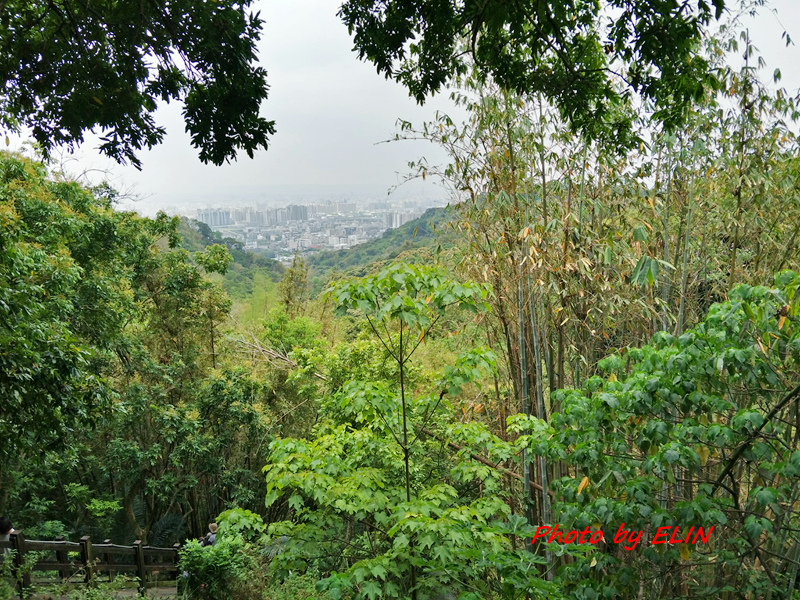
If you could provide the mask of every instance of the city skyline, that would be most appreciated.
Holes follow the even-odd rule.
[[[324,203],[294,204],[273,208],[265,206],[208,207],[198,208],[192,213],[179,213],[206,225],[224,238],[236,239],[247,250],[261,252],[288,264],[295,254],[325,250],[347,249],[379,237],[387,230],[397,228],[420,216],[430,207],[423,201],[405,201],[398,207],[388,202],[359,203],[344,201],[329,201]]]

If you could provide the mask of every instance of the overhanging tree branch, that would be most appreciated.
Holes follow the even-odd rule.
[[[800,395],[800,385],[798,385],[785,396],[766,416],[762,424],[753,431],[748,437],[737,449],[731,457],[722,473],[718,477],[713,486],[712,491],[712,495],[730,473],[738,460],[749,447],[768,423],[781,411],[792,402],[797,400]]]

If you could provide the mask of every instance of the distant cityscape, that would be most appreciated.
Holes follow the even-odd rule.
[[[242,242],[247,250],[265,253],[288,264],[296,253],[306,254],[323,250],[345,249],[381,236],[386,230],[396,228],[420,216],[430,207],[443,205],[443,201],[424,198],[391,202],[384,201],[362,202],[331,200],[307,204],[293,204],[276,208],[267,206],[203,207],[192,212],[185,209],[178,212],[206,224],[225,237],[231,237]]]

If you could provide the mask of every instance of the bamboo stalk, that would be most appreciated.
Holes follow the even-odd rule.
[[[692,176],[690,187],[687,211],[684,240],[682,263],[682,270],[681,293],[679,311],[678,317],[677,334],[682,336],[685,320],[685,315],[686,293],[688,274],[687,268],[688,258],[689,232],[691,223],[693,196],[694,198],[694,176]]]

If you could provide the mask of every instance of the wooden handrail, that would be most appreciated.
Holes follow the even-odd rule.
[[[31,583],[31,571],[57,571],[62,580],[67,580],[82,569],[86,574],[84,580],[88,583],[95,574],[106,573],[112,580],[115,573],[124,572],[135,573],[140,583],[139,589],[143,591],[149,575],[155,572],[169,572],[177,574],[180,545],[176,544],[170,548],[144,546],[139,539],[131,546],[115,545],[106,540],[101,544],[92,544],[90,536],[83,536],[80,542],[71,542],[60,538],[52,541],[40,540],[26,540],[22,532],[18,529],[7,542],[0,542],[0,553],[9,548],[17,553],[14,559],[15,570],[19,570],[24,563],[27,552],[55,552],[55,561],[51,558],[40,558],[31,569],[24,571],[20,580],[20,587],[29,587]],[[113,557],[131,556],[132,562],[128,563],[120,562]],[[80,555],[70,560],[69,553]]]

